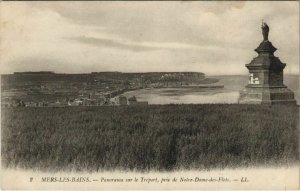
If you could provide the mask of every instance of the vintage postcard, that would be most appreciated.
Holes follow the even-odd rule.
[[[243,190],[294,190],[299,188],[299,1],[2,1],[0,7],[1,130],[1,189],[6,190],[222,190],[238,189]]]

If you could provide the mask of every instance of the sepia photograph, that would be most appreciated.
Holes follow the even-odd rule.
[[[104,190],[135,190],[256,189],[299,190],[299,102],[299,1],[2,1],[0,5],[0,24],[1,124],[1,188],[5,190]]]

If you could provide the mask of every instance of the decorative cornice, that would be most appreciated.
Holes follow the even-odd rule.
[[[269,40],[264,40],[264,41],[260,43],[260,45],[254,50],[259,54],[264,53],[268,53],[272,54],[278,49],[276,48],[275,48]]]

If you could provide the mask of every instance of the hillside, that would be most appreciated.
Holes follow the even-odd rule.
[[[79,102],[83,105],[111,105],[110,97],[111,99],[125,92],[150,87],[165,87],[174,86],[179,87],[191,85],[210,84],[217,82],[217,79],[209,78],[205,78],[205,73],[195,72],[163,72],[141,73],[102,72],[95,72],[83,74],[64,74],[45,71],[39,72],[16,72],[13,74],[5,74],[1,75],[1,103],[3,107],[7,107],[28,106],[32,107],[41,106],[59,106],[75,105]]]
[[[285,165],[299,161],[298,130],[299,107],[293,106],[230,105],[213,105],[158,105],[135,107],[96,107],[10,108],[2,108],[2,166],[11,168],[15,167],[57,171],[62,170],[90,171],[109,170],[116,169],[145,171],[150,170],[204,169],[232,167],[241,167],[261,165]]]

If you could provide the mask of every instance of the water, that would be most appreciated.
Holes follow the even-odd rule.
[[[237,103],[239,96],[239,91],[243,89],[248,82],[248,76],[213,76],[221,80],[215,84],[220,84],[224,85],[224,88],[213,89],[205,88],[170,88],[148,89],[144,89],[123,93],[127,97],[136,96],[138,101],[148,101],[149,104],[193,104],[216,103]],[[298,103],[300,99],[299,96],[299,83],[297,75],[288,75],[283,79],[285,79],[284,83],[293,91],[295,92],[295,97]]]

